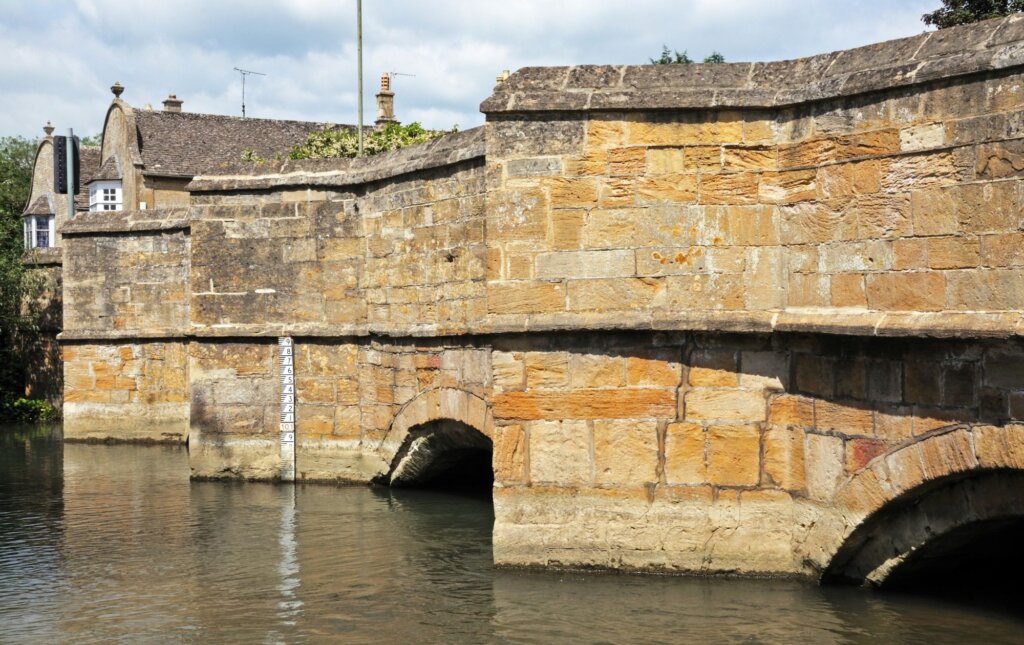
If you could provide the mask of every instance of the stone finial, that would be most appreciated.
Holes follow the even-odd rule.
[[[167,112],[182,112],[181,108],[183,103],[183,100],[178,99],[175,94],[171,94],[163,101],[164,111]]]
[[[380,89],[376,96],[377,104],[377,117],[375,123],[378,127],[387,123],[397,123],[398,121],[395,116],[394,111],[394,93],[390,89],[390,75],[386,72],[381,75]]]
[[[508,69],[504,69],[496,78],[496,82],[499,84],[503,83],[504,81],[508,79],[510,75],[510,71]]]
[[[145,111],[152,112],[153,110],[152,104],[148,103],[146,103],[143,108]]]
[[[51,122],[48,120],[43,128],[44,131],[47,137],[50,137],[55,129]]]
[[[111,91],[115,98],[115,99],[119,99],[125,88],[118,82],[115,82],[110,88]]]

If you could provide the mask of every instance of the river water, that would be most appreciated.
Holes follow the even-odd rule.
[[[188,481],[187,453],[183,448],[62,444],[56,430],[0,428],[0,643],[338,642],[343,643],[735,643],[991,643],[1024,641],[1024,621],[997,598],[970,603],[842,588],[818,588],[801,582],[500,571],[492,569],[490,543],[493,515],[489,500],[436,492],[305,485],[289,486]]]

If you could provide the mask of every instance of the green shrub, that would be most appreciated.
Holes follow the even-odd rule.
[[[292,159],[311,159],[352,158],[358,155],[358,138],[356,129],[350,128],[342,129],[328,128],[309,135],[305,142],[294,147],[287,156]],[[406,125],[392,123],[364,132],[364,155],[373,155],[398,149],[425,142],[457,130],[457,125],[449,131],[424,129],[417,121]],[[251,161],[254,156],[250,151],[249,156]]]
[[[55,408],[45,401],[15,396],[7,393],[0,400],[0,417],[4,421],[11,423],[38,423],[54,421],[59,418],[59,414]]]

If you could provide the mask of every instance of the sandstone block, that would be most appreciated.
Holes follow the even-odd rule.
[[[618,210],[591,210],[582,229],[584,243],[587,249],[602,249],[629,248],[637,246],[639,234],[638,227],[644,214],[638,209],[622,209]]]
[[[640,485],[657,481],[658,450],[657,427],[656,422],[610,421],[595,421],[593,426],[594,438],[595,483],[599,485]]]
[[[569,384],[569,355],[564,352],[529,352],[525,354],[526,382],[528,389],[566,388]]]
[[[607,251],[566,251],[554,253],[543,253],[537,256],[536,265],[537,277],[543,279],[629,277],[635,275],[635,263],[633,250],[609,250]]]
[[[593,480],[593,462],[591,456],[591,436],[586,423],[581,421],[537,421],[529,425],[529,456],[530,479],[532,483],[571,486],[589,485]]]
[[[702,484],[707,482],[707,471],[705,457],[705,431],[702,426],[690,423],[673,423],[668,425],[666,436],[665,478],[669,485],[679,484],[684,485]]]
[[[640,180],[637,185],[637,190],[640,201],[649,204],[671,203],[676,204],[695,203],[697,196],[697,180],[695,175],[685,174],[669,174],[651,177],[647,177]]]
[[[831,275],[830,284],[832,305],[836,307],[866,307],[867,303],[865,291],[865,278],[863,274],[851,273]]]
[[[838,437],[815,434],[807,434],[805,441],[805,478],[808,494],[813,499],[820,501],[830,501],[835,494],[837,488],[845,473],[843,440]]]
[[[586,145],[588,149],[615,146],[620,146],[626,142],[626,122],[618,119],[589,119],[586,125]]]
[[[675,418],[676,409],[674,390],[661,389],[621,388],[616,390],[600,389],[579,389],[566,392],[504,392],[495,394],[492,403],[495,417],[500,419],[547,420],[570,419],[626,419]]]
[[[702,175],[699,186],[699,204],[753,204],[757,202],[758,194],[758,174],[746,172],[742,173],[715,175]]]
[[[766,417],[766,405],[764,396],[761,391],[695,389],[685,393],[686,420],[713,420],[729,422],[755,422],[764,421]]]
[[[756,426],[710,426],[707,431],[707,442],[708,482],[714,485],[727,486],[752,486],[758,484],[760,469],[760,432]]]
[[[1002,269],[963,271],[952,271],[947,273],[946,290],[946,300],[949,309],[966,310],[976,310],[1015,311],[1024,309],[1024,269]]]
[[[777,158],[776,149],[772,146],[736,147],[725,146],[723,150],[723,170],[728,171],[757,170],[774,170],[777,165]]]
[[[563,284],[548,282],[517,282],[515,283],[488,284],[487,295],[488,313],[497,314],[538,313],[563,310],[565,306],[565,290]]]
[[[716,350],[701,350],[694,353],[688,377],[689,385],[697,387],[736,387],[739,381],[737,371],[737,358],[735,352]]]
[[[901,272],[897,273],[868,274],[866,286],[868,306],[872,309],[888,311],[936,311],[944,309],[946,300],[945,281],[942,274],[937,272]]]
[[[1024,468],[1024,425],[1015,424],[1004,426],[981,426],[973,429],[974,445],[979,465],[985,468]]]
[[[573,250],[579,248],[583,238],[584,221],[586,214],[586,210],[555,210],[550,213],[550,233],[549,237],[551,248],[558,250]]]
[[[609,176],[638,176],[644,173],[646,164],[647,149],[643,147],[625,147],[621,148],[613,148],[608,151],[608,159],[609,165],[608,172]]]
[[[945,142],[945,125],[941,123],[928,123],[905,128],[900,131],[900,149],[904,152],[914,152],[943,146]]]
[[[859,438],[855,439],[850,439],[846,444],[846,460],[845,469],[848,474],[854,473],[864,468],[870,461],[886,452],[887,446],[885,442],[878,439],[864,438]]]
[[[689,170],[685,159],[686,155],[684,148],[651,148],[647,150],[647,174],[654,176],[670,174],[678,174],[683,173]]]
[[[759,186],[759,202],[773,204],[789,204],[814,200],[817,196],[817,170],[794,170],[779,172],[768,172],[762,173]]]
[[[815,424],[818,431],[825,432],[836,432],[848,435],[858,435],[868,437],[874,435],[874,420],[873,409],[866,404],[859,404],[855,402],[846,402],[842,403],[825,400],[816,400],[815,405]]]
[[[928,266],[933,269],[952,269],[974,267],[980,266],[980,241],[976,238],[969,238],[961,236],[954,237],[935,237],[927,239]]]
[[[805,486],[804,442],[805,438],[803,430],[798,428],[771,427],[765,431],[764,442],[764,473],[767,479],[783,489],[794,491],[802,490]]]
[[[495,482],[503,485],[525,483],[527,476],[525,469],[527,444],[526,435],[521,425],[510,425],[508,426],[495,426],[493,433],[493,442],[492,465],[494,472]]]
[[[626,358],[626,364],[627,382],[630,386],[677,387],[680,382],[681,364],[671,356],[667,354],[662,357],[649,358],[636,356],[630,356]]]
[[[662,279],[651,277],[585,280],[572,280],[568,282],[568,308],[572,311],[591,311],[600,312],[634,310],[643,310],[661,306],[665,300],[666,286]]]
[[[570,357],[570,369],[571,387],[576,388],[620,387],[626,386],[625,371],[625,358],[598,354],[574,354]]]

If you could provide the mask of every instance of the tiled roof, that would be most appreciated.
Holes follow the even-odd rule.
[[[80,174],[80,191],[75,197],[75,204],[76,210],[88,210],[89,204],[89,200],[88,191],[85,187],[92,179],[100,169],[100,155],[101,151],[99,147],[83,146],[79,150]]]
[[[190,177],[207,173],[221,165],[239,161],[244,151],[250,148],[259,156],[269,159],[280,153],[285,154],[295,145],[304,141],[310,133],[337,124],[296,121],[248,118],[181,112],[135,110],[135,117],[140,151],[144,165],[143,173],[149,175]]]
[[[92,177],[89,181],[115,180],[119,180],[123,178],[123,174],[120,167],[120,164],[116,156],[112,155],[105,161],[99,169]]]
[[[34,200],[31,204],[23,213],[25,215],[48,215],[53,214],[53,208],[49,199],[45,196],[41,196]]]

